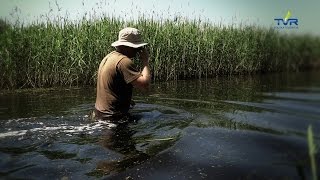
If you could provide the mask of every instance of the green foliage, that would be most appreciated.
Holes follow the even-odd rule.
[[[5,21],[6,20],[0,19],[0,33],[2,33],[8,29],[10,28],[10,24],[9,24]]]
[[[154,81],[161,81],[178,79],[211,77],[222,74],[230,74],[259,73],[279,71],[298,71],[303,69],[312,68],[320,65],[320,38],[304,35],[283,35],[272,29],[264,29],[252,26],[245,26],[239,27],[215,25],[198,20],[182,20],[176,21],[164,20],[160,21],[151,19],[141,18],[134,22],[126,22],[117,18],[102,17],[94,20],[88,20],[84,18],[81,22],[75,23],[64,20],[60,22],[35,23],[29,26],[16,26],[12,28],[7,28],[0,36],[0,88],[44,87],[86,85],[95,83],[96,71],[100,62],[107,53],[114,49],[109,45],[117,39],[117,34],[123,27],[130,26],[136,27],[142,31],[145,41],[149,42],[150,60]]]

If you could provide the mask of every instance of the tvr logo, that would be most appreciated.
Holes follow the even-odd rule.
[[[292,12],[288,11],[286,16],[284,17],[286,18],[277,18],[273,19],[275,20],[277,24],[276,28],[298,28],[298,19],[296,18],[291,18],[291,13]]]

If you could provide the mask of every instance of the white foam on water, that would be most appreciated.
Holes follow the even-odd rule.
[[[59,126],[49,127],[44,126],[39,128],[26,129],[14,131],[4,132],[6,133],[0,133],[0,138],[3,138],[11,136],[20,136],[24,135],[28,132],[48,131],[56,131],[68,133],[70,137],[70,133],[87,132],[91,133],[95,131],[92,130],[97,130],[102,129],[116,127],[116,124],[100,120],[93,123],[87,124],[81,124],[78,126],[69,126],[65,124],[60,124]]]
[[[25,135],[27,132],[27,130],[22,130],[18,131],[12,131],[4,133],[0,133],[0,138],[11,136],[18,136]]]
[[[30,117],[28,118],[22,118],[12,119],[6,120],[8,121],[4,124],[9,124],[18,122],[23,121],[36,119],[36,117]]]

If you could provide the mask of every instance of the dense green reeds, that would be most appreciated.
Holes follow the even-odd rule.
[[[154,81],[165,80],[211,77],[222,74],[259,73],[281,71],[295,71],[320,66],[320,38],[307,35],[298,35],[282,34],[271,28],[267,29],[254,26],[225,26],[212,24],[198,20],[157,20],[142,18],[136,21],[124,21],[118,18],[101,17],[103,18],[90,20],[84,19],[79,22],[72,22],[64,20],[58,22],[36,23],[26,26],[1,26],[0,43],[0,88],[46,87],[94,84],[98,64],[107,53],[114,49],[109,45],[117,39],[117,35],[120,29],[127,26],[132,26],[142,30],[145,41],[149,42],[150,60]]]

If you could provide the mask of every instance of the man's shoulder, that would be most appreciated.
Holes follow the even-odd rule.
[[[131,62],[130,58],[129,58],[126,56],[116,51],[114,51],[110,52],[107,56],[108,57],[120,60],[125,59],[126,60],[130,60]]]
[[[118,68],[120,67],[124,67],[124,68],[129,66],[133,66],[134,63],[133,62],[130,58],[116,51],[114,51],[110,53],[103,59],[105,59],[110,62],[108,63],[115,64]]]

